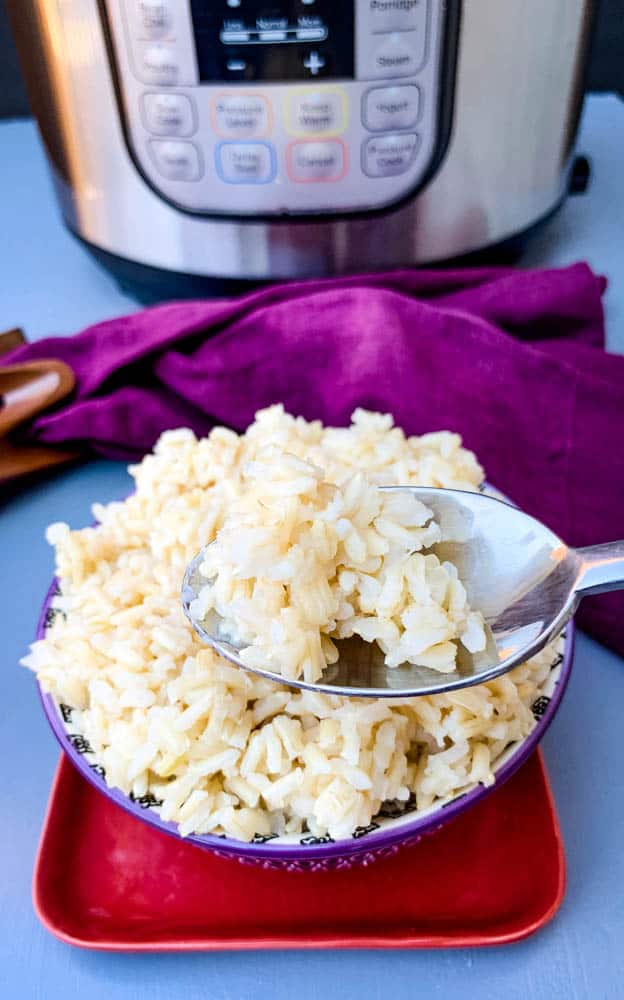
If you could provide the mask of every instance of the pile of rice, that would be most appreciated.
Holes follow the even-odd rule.
[[[469,608],[466,593],[454,566],[426,549],[445,539],[429,508],[408,493],[382,492],[360,471],[339,485],[328,482],[322,468],[270,445],[242,470],[244,493],[233,505],[214,541],[207,549],[199,572],[208,580],[189,609],[207,630],[242,647],[241,658],[249,667],[266,668],[287,678],[315,682],[340,655],[333,641],[357,636],[379,645],[390,668],[409,662],[445,673],[455,670],[458,640],[472,653],[485,649],[486,641],[483,617]]]
[[[244,840],[271,834],[300,833],[348,837],[357,826],[367,826],[386,800],[404,802],[413,795],[420,810],[474,782],[493,782],[492,765],[508,744],[527,735],[536,723],[530,708],[549,672],[553,652],[548,650],[496,681],[454,693],[403,700],[357,700],[294,690],[257,678],[227,663],[199,642],[183,614],[179,589],[188,561],[223,528],[227,513],[246,491],[250,464],[261,462],[268,445],[323,470],[326,481],[340,486],[361,472],[372,485],[408,484],[477,490],[483,471],[457,435],[445,432],[407,438],[389,417],[357,410],[350,428],[334,429],[287,415],[279,405],[260,412],[244,436],[220,427],[200,441],[188,429],[164,433],[151,454],[131,470],[137,490],[127,501],[92,508],[98,526],[73,532],[63,523],[49,528],[61,581],[63,610],[23,662],[37,673],[44,689],[75,710],[71,721],[90,743],[110,785],[139,797],[149,794],[162,801],[160,816],[178,823],[181,834],[213,832]]]

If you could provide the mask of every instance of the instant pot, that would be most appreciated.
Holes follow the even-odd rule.
[[[67,226],[126,284],[164,294],[198,294],[217,281],[251,282],[326,275],[444,261],[514,240],[554,212],[569,190],[595,2],[589,0],[12,0],[8,4],[31,100],[48,153],[57,192]]]

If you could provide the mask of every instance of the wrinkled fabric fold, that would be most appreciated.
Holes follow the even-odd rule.
[[[100,323],[71,338],[51,338],[22,347],[8,356],[11,363],[52,356],[68,363],[76,374],[77,388],[70,402],[32,422],[25,435],[30,442],[77,445],[107,456],[133,459],[147,452],[164,429],[185,425],[204,435],[217,423],[244,430],[258,408],[280,401],[292,413],[344,426],[357,405],[390,413],[409,435],[445,428],[458,431],[486,468],[488,478],[522,507],[545,522],[572,545],[586,545],[624,536],[624,358],[605,353],[602,297],[606,282],[581,263],[567,268],[537,271],[504,269],[409,271],[271,286],[236,299],[171,303]],[[624,595],[614,594],[584,602],[580,618],[585,629],[624,654]]]

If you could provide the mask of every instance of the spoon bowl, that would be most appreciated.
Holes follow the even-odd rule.
[[[240,657],[242,647],[231,640],[226,622],[213,611],[203,621],[195,618],[190,607],[207,580],[201,573],[204,549],[188,565],[182,588],[182,603],[186,614],[198,636],[224,658],[249,671],[277,683],[332,695],[381,698],[405,698],[454,690],[493,680],[536,654],[565,627],[584,595],[624,588],[624,540],[583,549],[571,548],[539,521],[505,501],[484,493],[424,487],[394,486],[380,488],[386,491],[409,493],[431,510],[446,540],[431,549],[441,559],[455,564],[472,608],[484,614],[488,642],[484,651],[472,654],[459,644],[455,671],[443,674],[427,667],[410,664],[387,668],[380,647],[356,637],[338,642],[339,660],[326,668],[320,681],[313,683],[285,678],[278,672],[247,666]]]

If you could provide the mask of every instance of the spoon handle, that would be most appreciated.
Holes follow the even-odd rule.
[[[578,549],[577,553],[582,561],[580,576],[576,584],[575,589],[579,596],[584,596],[622,589],[624,589],[624,540],[616,541]]]

